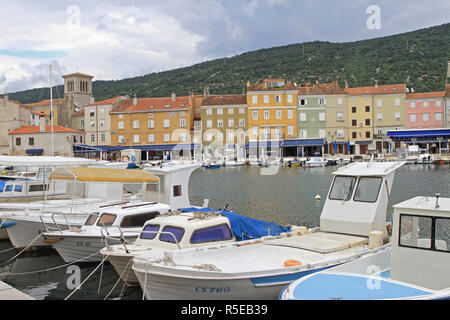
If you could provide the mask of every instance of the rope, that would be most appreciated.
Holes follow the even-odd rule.
[[[65,267],[71,265],[89,258],[99,253],[100,251],[97,252],[92,254],[88,256],[82,258],[78,260],[58,266],[40,270],[26,272],[18,273],[11,273],[6,276],[11,276],[24,275],[38,273],[50,271]]]
[[[145,271],[144,282],[143,293],[142,300],[145,300],[145,296],[147,287],[147,274],[148,263],[144,264],[146,265]]]
[[[116,287],[118,283],[119,283],[122,278],[122,277],[127,269],[129,273],[130,267],[128,270],[128,266],[130,265],[130,262],[132,262],[132,259],[130,259],[124,269],[120,275],[118,279],[112,288],[109,292],[105,297],[104,300],[108,300],[107,299]],[[128,277],[128,273],[127,272],[127,274]],[[123,288],[122,289],[123,291]]]
[[[15,247],[11,247],[11,248],[0,251],[0,254],[6,252],[11,251],[17,249]]]
[[[15,259],[29,248],[35,241],[41,237],[41,236],[39,233],[27,246],[16,255],[7,261],[5,262],[3,266],[4,266],[10,262]]]
[[[103,265],[104,261],[107,259],[108,255],[106,255],[102,261],[100,263],[88,276],[83,282],[68,295],[64,300],[68,300],[78,289],[80,289],[83,284],[96,272],[99,267]]]

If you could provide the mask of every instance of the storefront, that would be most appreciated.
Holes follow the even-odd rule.
[[[449,153],[450,129],[446,129],[424,129],[404,130],[388,131],[387,133],[391,140],[395,142],[396,146],[411,145],[417,145],[419,150],[419,151],[423,152],[439,154],[445,153],[445,154]]]
[[[282,142],[281,147],[283,152],[282,153],[283,157],[296,156],[301,157],[312,156],[317,153],[324,154],[324,145],[325,147],[324,139],[287,139]]]

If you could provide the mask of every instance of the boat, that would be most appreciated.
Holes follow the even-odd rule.
[[[417,159],[417,164],[430,164],[434,163],[435,159],[436,158],[432,155],[428,153],[422,153],[424,154],[420,154]]]
[[[298,167],[302,166],[302,162],[298,160],[289,160],[285,162],[283,162],[284,167]]]
[[[126,203],[133,201],[139,201],[136,194],[126,192],[126,186],[132,184],[159,183],[159,179],[153,175],[143,170],[115,169],[109,168],[63,167],[53,172],[49,177],[50,181],[56,180],[67,182],[67,199],[60,199],[46,200],[28,203],[4,203],[0,205],[1,212],[0,217],[1,221],[12,223],[6,230],[13,246],[17,248],[50,246],[37,236],[46,230],[64,230],[73,227],[81,227],[91,213],[111,204]],[[142,192],[145,197],[148,190],[144,184]]]
[[[42,233],[43,241],[51,245],[65,262],[72,262],[82,260],[81,262],[94,262],[103,260],[103,256],[99,251],[107,245],[121,243],[126,244],[133,241],[138,237],[145,222],[168,212],[172,209],[170,205],[154,202],[132,202],[125,204],[120,204],[103,207],[99,212],[92,212],[82,227],[71,227],[67,230],[63,230],[51,231],[46,231]]]
[[[163,254],[157,252],[144,256],[134,258],[132,268],[147,299],[250,299],[254,300],[277,299],[281,289],[298,278],[356,259],[389,246],[386,219],[395,172],[405,162],[374,162],[364,163],[356,162],[340,168],[333,173],[334,177],[320,216],[320,226],[315,228],[297,227],[284,234],[251,240],[244,243],[227,243],[210,250],[207,245],[200,250],[183,249],[173,252],[170,263],[165,263]],[[369,238],[372,231],[381,231],[382,241],[380,247],[369,247]]]
[[[327,163],[327,161],[325,160],[317,154],[312,158],[307,157],[305,164],[305,167],[324,167]]]
[[[261,163],[259,159],[256,155],[250,155],[248,158],[248,164],[251,166],[259,166]]]
[[[450,261],[449,247],[450,243],[449,227],[450,209],[450,198],[438,198],[434,201],[431,197],[423,196],[407,200],[394,206],[394,218],[392,230],[392,247],[365,256],[360,259],[304,277],[295,281],[280,293],[280,299],[287,300],[365,300],[382,299],[421,300],[435,300],[450,299],[450,274],[448,268]]]
[[[220,168],[220,165],[215,163],[210,163],[212,164],[208,164],[204,165],[204,168],[207,169],[216,169]]]
[[[225,161],[225,166],[227,167],[231,167],[242,166],[246,164],[246,163],[245,159],[238,159],[234,160],[229,160]]]
[[[184,248],[198,248],[211,244],[218,245],[243,239],[242,233],[246,233],[246,237],[253,236],[260,236],[260,234],[254,234],[256,220],[260,225],[259,231],[265,233],[266,228],[262,229],[263,222],[228,211],[192,207],[175,211],[146,222],[139,237],[131,244],[125,245],[121,244],[105,247],[101,252],[113,266],[123,281],[129,285],[137,285],[138,281],[131,269],[133,257],[139,256],[158,251],[168,255],[172,252]],[[271,223],[266,223],[267,227],[271,229],[272,233],[287,232],[290,229]]]

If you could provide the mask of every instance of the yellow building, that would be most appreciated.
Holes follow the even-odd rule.
[[[189,144],[189,148],[191,148],[194,121],[192,104],[193,96],[176,97],[173,93],[171,97],[155,98],[136,98],[124,100],[110,112],[111,120],[111,144],[114,146],[125,146],[138,149],[144,152],[142,159],[159,159],[165,156],[175,157],[182,156],[191,156],[183,154],[183,150],[173,151],[177,149],[177,145],[185,146]]]
[[[34,116],[31,120],[35,120],[35,122],[39,123],[39,116],[42,112],[46,115],[49,126],[51,122],[51,115],[50,117],[52,107],[50,99],[46,99],[35,103],[23,104],[23,106],[28,107]],[[53,116],[54,114],[53,123],[54,125],[58,125],[59,115],[58,110],[60,105],[64,103],[64,98],[59,99],[53,99]]]
[[[265,79],[262,84],[247,84],[248,125],[249,147],[250,154],[253,148],[258,148],[260,153],[265,153],[265,151],[274,151],[279,154],[281,140],[297,137],[298,128],[297,125],[297,106],[298,88],[293,84],[282,79]]]

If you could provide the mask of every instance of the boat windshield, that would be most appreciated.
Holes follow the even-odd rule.
[[[347,201],[350,199],[353,192],[354,186],[356,182],[356,177],[344,176],[336,176],[334,180],[332,188],[329,197],[329,199],[334,200],[343,200]]]
[[[194,231],[191,238],[190,242],[194,244],[196,243],[200,243],[220,241],[231,240],[233,236],[232,235],[229,226],[226,224],[219,225],[213,226]]]
[[[361,202],[368,202],[373,203],[377,201],[378,196],[381,185],[383,179],[380,177],[361,177],[358,183],[353,200]]]
[[[184,229],[178,227],[166,226],[165,226],[162,231],[167,233],[162,233],[159,238],[160,241],[175,243],[180,242],[184,234]]]
[[[85,225],[93,225],[96,221],[98,217],[98,212],[96,213],[94,213],[89,216],[85,223]]]
[[[115,214],[105,213],[101,215],[99,221],[97,222],[97,226],[103,227],[104,226],[112,226],[116,218],[116,216]]]
[[[146,225],[143,230],[144,232],[141,234],[140,238],[142,239],[146,239],[151,240],[155,238],[160,227],[159,225]]]

